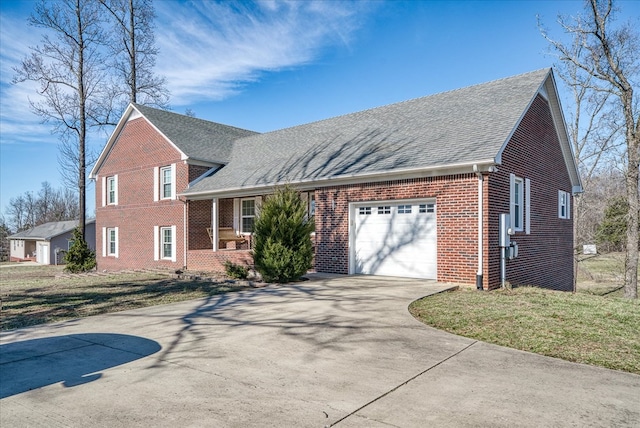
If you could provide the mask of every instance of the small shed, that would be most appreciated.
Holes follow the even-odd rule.
[[[53,264],[63,264],[64,253],[69,249],[73,235],[73,231],[78,225],[78,220],[69,220],[71,221],[49,222],[15,234],[8,237],[10,246],[10,261],[34,261],[40,264],[46,265]],[[90,249],[95,250],[95,219],[86,221],[85,239]]]

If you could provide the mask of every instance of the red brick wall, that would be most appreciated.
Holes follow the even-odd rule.
[[[206,228],[211,228],[212,224],[212,200],[196,200],[188,202],[188,216],[189,220],[188,233],[188,250],[210,249],[213,247]]]
[[[179,200],[168,200],[154,201],[154,167],[176,164],[176,187],[179,191],[187,187],[189,176],[189,168],[180,158],[180,153],[175,149],[142,118],[138,118],[127,123],[100,170],[96,183],[96,247],[98,270],[110,270],[152,268],[181,268],[184,264],[184,203]],[[176,225],[176,263],[164,260],[154,262],[154,226],[171,226]],[[118,258],[102,256],[102,227],[119,227]],[[118,174],[118,205],[102,206],[102,177],[107,177]]]
[[[573,220],[559,219],[557,214],[558,206],[558,189],[571,193],[572,188],[557,136],[554,130],[553,121],[547,101],[538,96],[524,117],[502,155],[502,165],[498,167],[498,172],[489,175],[487,179],[490,196],[490,205],[488,215],[488,227],[490,263],[488,269],[488,286],[494,287],[500,286],[500,255],[498,245],[498,225],[500,213],[509,213],[509,181],[510,173],[531,181],[531,232],[528,236],[524,231],[511,236],[511,240],[517,242],[519,247],[519,257],[513,260],[507,261],[506,278],[512,285],[531,285],[562,290],[571,290],[573,277]]]
[[[250,250],[221,250],[214,252],[210,249],[206,250],[190,250],[188,253],[188,269],[197,271],[216,272],[225,273],[224,262],[229,261],[247,267],[253,267],[253,261]]]
[[[437,212],[438,281],[475,283],[477,267],[477,178],[473,173],[453,176],[435,177],[323,188],[316,190],[316,238],[317,248],[315,264],[317,272],[326,272],[347,274],[349,269],[348,228],[349,203],[357,202],[425,198],[436,198]]]

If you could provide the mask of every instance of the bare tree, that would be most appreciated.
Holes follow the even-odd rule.
[[[31,228],[47,222],[57,221],[74,220],[78,219],[79,215],[77,199],[77,194],[69,189],[55,189],[47,182],[43,182],[41,188],[36,195],[30,191],[16,197],[10,199],[9,203],[6,209],[6,216],[8,224],[11,228],[17,232]]]
[[[40,0],[29,19],[30,25],[44,29],[48,33],[43,36],[41,46],[31,47],[31,54],[23,60],[20,66],[15,68],[16,74],[13,82],[33,81],[39,83],[42,101],[30,101],[31,109],[42,118],[44,122],[53,124],[53,131],[60,135],[63,147],[71,148],[77,155],[73,162],[77,161],[76,167],[71,172],[77,173],[76,185],[78,189],[80,222],[84,238],[86,207],[86,150],[87,134],[89,126],[102,125],[110,122],[108,118],[111,112],[109,94],[104,86],[105,78],[103,49],[104,37],[99,3],[95,0],[62,0],[55,2]]]
[[[623,122],[624,138],[626,155],[624,168],[626,196],[629,205],[625,267],[625,280],[624,295],[628,298],[637,298],[638,242],[638,211],[640,207],[638,188],[640,153],[640,118],[638,113],[637,94],[634,98],[634,83],[640,75],[640,47],[637,30],[638,24],[627,23],[616,28],[610,28],[614,21],[613,0],[587,0],[585,9],[587,14],[571,18],[559,17],[558,22],[564,31],[572,36],[577,49],[552,39],[544,31],[543,34],[559,54],[561,62],[573,64],[580,72],[577,76],[577,83],[599,93],[608,94],[616,99]]]
[[[120,93],[126,96],[127,102],[138,103],[167,109],[169,97],[164,78],[156,76],[153,71],[158,51],[155,45],[153,22],[155,14],[151,0],[100,0],[101,5],[111,14],[113,24],[112,39],[109,44],[113,59],[112,64],[115,71]]]

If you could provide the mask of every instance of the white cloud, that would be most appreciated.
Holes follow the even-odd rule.
[[[181,105],[204,100],[217,100],[227,97],[241,89],[243,83],[257,80],[263,72],[280,70],[305,64],[314,60],[324,48],[333,45],[348,45],[354,31],[359,28],[361,17],[373,6],[367,2],[309,1],[283,2],[270,1],[255,3],[217,2],[191,2],[176,8],[173,2],[156,2],[157,21],[156,38],[160,53],[158,57],[158,74],[166,76],[173,104]]]

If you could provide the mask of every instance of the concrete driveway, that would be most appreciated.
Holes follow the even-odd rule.
[[[572,363],[482,343],[431,329],[412,319],[406,308],[416,298],[444,290],[448,286],[427,281],[372,277],[316,277],[310,281],[284,286],[273,286],[203,299],[94,317],[1,334],[0,353],[0,427],[66,427],[129,427],[133,426],[184,427],[283,427],[564,426],[640,426],[640,376]]]

